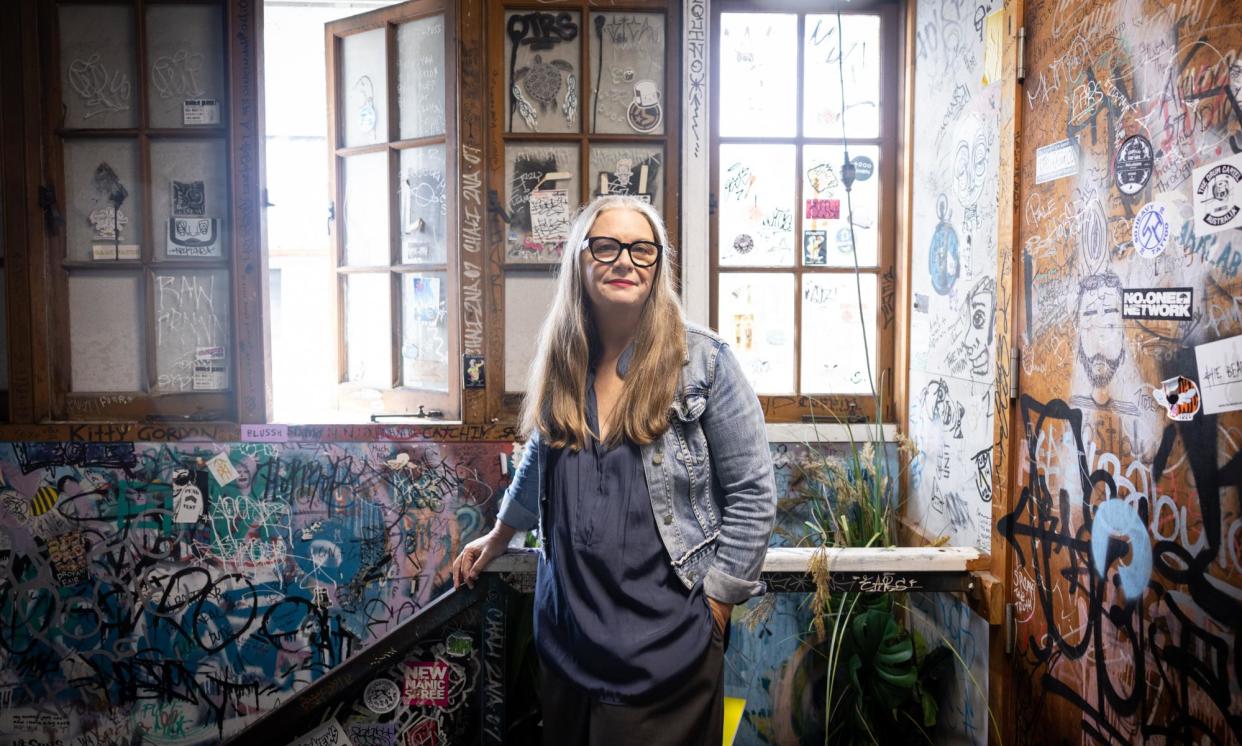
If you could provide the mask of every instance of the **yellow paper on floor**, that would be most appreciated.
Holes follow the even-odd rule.
[[[744,709],[745,702],[743,698],[724,697],[724,715],[723,746],[731,746],[736,735]]]

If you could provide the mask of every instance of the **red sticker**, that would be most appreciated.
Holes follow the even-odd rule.
[[[840,201],[836,199],[820,199],[814,198],[806,200],[806,212],[805,217],[808,219],[839,219],[840,215]]]

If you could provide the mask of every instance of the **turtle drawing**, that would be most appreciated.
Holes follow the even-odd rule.
[[[531,98],[538,102],[542,112],[554,107],[561,88],[563,75],[572,73],[574,67],[568,62],[560,59],[544,62],[541,55],[536,54],[531,65],[515,70],[515,80],[520,81]]]

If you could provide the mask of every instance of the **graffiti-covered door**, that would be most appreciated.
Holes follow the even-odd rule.
[[[1017,207],[1022,264],[1020,296],[1017,493],[997,528],[1013,551],[1011,589],[1016,626],[1014,668],[1018,741],[1038,743],[1237,743],[1242,737],[1241,660],[1236,640],[1242,623],[1242,518],[1238,512],[1242,469],[1242,374],[1242,142],[1239,101],[1242,40],[1238,2],[1116,0],[1108,2],[1026,1],[1026,58]]]

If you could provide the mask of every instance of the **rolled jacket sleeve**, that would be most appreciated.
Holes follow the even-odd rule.
[[[502,499],[497,515],[497,519],[509,526],[521,531],[529,531],[538,524],[539,473],[538,462],[539,439],[538,432],[534,432],[528,440],[525,446],[522,459]]]
[[[717,540],[715,559],[704,578],[704,590],[711,598],[728,603],[738,603],[765,592],[765,584],[758,581],[774,525],[776,509],[776,491],[773,462],[767,440],[762,408],[739,363],[727,344],[721,344],[717,353],[702,423],[710,454],[713,473],[723,491],[724,499],[721,530]]]

